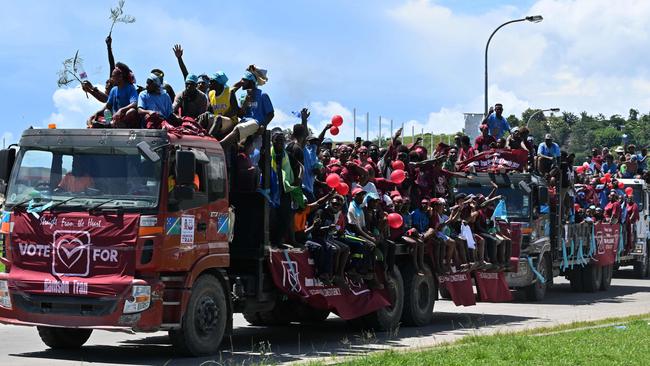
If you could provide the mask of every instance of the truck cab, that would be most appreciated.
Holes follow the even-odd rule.
[[[639,219],[634,227],[635,233],[633,237],[635,240],[631,250],[625,252],[621,257],[621,266],[628,265],[634,266],[634,271],[637,278],[646,278],[650,276],[650,257],[648,254],[648,242],[650,239],[649,219],[650,215],[649,198],[650,200],[650,186],[642,179],[619,179],[618,181],[624,184],[624,190],[631,186],[633,200],[638,205],[639,215]]]

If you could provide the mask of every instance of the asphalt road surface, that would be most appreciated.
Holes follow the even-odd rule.
[[[388,348],[404,349],[410,347],[423,347],[454,340],[469,334],[485,334],[587,320],[646,313],[650,313],[650,280],[631,279],[631,271],[618,273],[609,291],[586,294],[571,292],[567,281],[556,279],[556,283],[543,302],[532,304],[518,299],[514,302],[497,304],[481,303],[471,307],[456,307],[449,301],[438,301],[435,305],[434,322],[429,326],[413,328],[401,328],[392,333],[361,334],[348,328],[346,322],[333,316],[323,323],[306,326],[296,324],[280,327],[250,327],[240,315],[235,316],[235,330],[232,337],[225,339],[222,354],[207,358],[179,358],[174,355],[167,337],[163,332],[131,335],[127,334],[96,331],[80,351],[50,351],[40,340],[34,328],[0,325],[0,365],[46,365],[50,366],[91,364],[96,365],[206,365],[288,363],[312,358],[363,354],[376,350]]]

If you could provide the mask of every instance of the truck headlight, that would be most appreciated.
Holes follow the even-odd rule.
[[[7,309],[12,309],[12,304],[9,290],[8,281],[4,280],[0,280],[0,307]]]
[[[533,229],[530,234],[530,243],[534,242],[535,240],[536,242],[537,236],[537,231],[534,229]]]
[[[151,286],[135,285],[132,288],[132,292],[131,297],[126,300],[124,304],[123,314],[135,313],[143,311],[149,308],[150,304],[151,296]]]

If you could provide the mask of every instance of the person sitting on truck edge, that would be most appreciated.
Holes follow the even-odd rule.
[[[524,138],[522,138],[519,127],[513,127],[510,131],[510,135],[507,137],[506,142],[507,147],[511,149],[522,149],[528,151],[528,149],[525,142],[526,142]]]
[[[159,77],[152,73],[146,80],[146,89],[139,94],[138,101],[138,109],[143,121],[146,123],[149,119],[156,115],[167,121],[172,114],[172,105],[170,97],[164,89],[162,89],[162,83]]]
[[[210,77],[208,94],[209,106],[208,108],[211,113],[231,118],[236,117],[239,107],[237,102],[236,95],[227,84],[228,78],[223,71],[218,71]]]
[[[311,203],[306,204],[303,208],[296,210],[294,214],[294,236],[298,244],[303,244],[307,241],[309,234],[313,229],[313,225],[308,226],[308,217],[317,210],[326,204],[329,199],[335,195],[336,191],[332,189],[328,194]]]
[[[621,205],[619,201],[618,195],[612,191],[609,195],[609,200],[608,204],[604,208],[604,216],[607,222],[614,224],[619,223],[621,216]]]
[[[112,73],[112,80],[115,85],[110,91],[105,106],[88,118],[88,125],[90,128],[99,117],[104,115],[105,110],[111,111],[112,115],[111,127],[122,128],[135,128],[139,127],[139,122],[137,110],[138,93],[132,81],[132,74],[130,68],[123,63],[118,62]]]
[[[323,245],[327,242],[335,247],[334,254],[333,268],[334,273],[333,282],[337,287],[347,288],[345,280],[345,271],[350,255],[350,247],[345,242],[345,223],[346,215],[341,212],[345,201],[344,197],[338,194],[334,194],[329,200],[324,208],[318,209],[315,213],[313,218],[311,234],[311,240]]]
[[[482,122],[482,124],[488,124],[489,134],[497,139],[502,138],[506,131],[510,131],[511,127],[505,117],[502,116],[503,110],[503,106],[500,102],[494,105],[494,113],[489,114]]]
[[[269,96],[257,87],[258,80],[254,73],[246,70],[242,78],[242,79],[233,85],[235,91],[239,90],[240,88],[247,92],[241,103],[241,107],[239,111],[239,117],[245,120],[254,120],[261,126],[266,127],[274,117],[274,109]]]
[[[380,198],[378,194],[368,192],[365,197],[363,207],[365,218],[366,228],[368,232],[370,232],[375,239],[378,248],[382,253],[384,264],[385,273],[392,273],[395,263],[395,255],[396,247],[394,242],[388,239],[389,233],[389,228],[387,224],[387,215],[380,204]]]
[[[482,124],[480,127],[481,134],[475,139],[475,143],[474,147],[478,154],[491,149],[492,144],[496,143],[496,139],[493,136],[489,135],[489,128],[487,124]]]
[[[159,77],[162,84],[162,88],[166,91],[169,96],[171,101],[173,101],[174,100],[176,95],[174,90],[172,86],[164,81],[164,73],[161,69],[155,68],[150,71],[151,74],[155,74]]]
[[[208,103],[206,95],[197,88],[198,78],[194,73],[187,76],[185,83],[185,89],[177,95],[172,106],[173,112],[179,120],[186,116],[195,119],[200,115],[207,111],[207,103]]]
[[[366,280],[370,288],[382,288],[384,287],[375,280],[374,265],[374,251],[376,247],[376,239],[372,234],[367,231],[364,211],[362,206],[366,193],[363,189],[359,188],[352,189],[352,200],[350,203],[347,215],[347,228],[356,238],[348,240],[347,244],[349,244],[352,252],[351,257],[351,270],[348,272],[353,276],[359,275]]]
[[[89,175],[87,162],[83,161],[88,158],[79,154],[73,157],[72,165],[72,169],[63,177],[54,192],[80,193],[85,191],[89,188],[93,188],[95,186],[93,178]]]
[[[557,143],[553,142],[553,138],[550,134],[546,134],[544,143],[541,143],[538,147],[536,161],[536,169],[540,174],[544,175],[550,171],[557,163],[557,159],[559,158],[561,154],[559,146]]]
[[[605,163],[602,164],[601,169],[602,174],[610,173],[612,175],[617,173],[618,169],[618,165],[614,162],[614,158],[612,154],[607,154],[605,157]]]

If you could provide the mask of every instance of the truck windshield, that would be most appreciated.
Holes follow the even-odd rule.
[[[517,188],[509,188],[498,188],[495,195],[501,195],[506,203],[508,218],[511,219],[527,220],[529,218],[530,210],[530,197],[526,192]],[[493,187],[485,187],[481,186],[477,187],[471,186],[459,187],[459,191],[468,194],[482,194],[487,197],[490,193]]]
[[[38,202],[39,206],[52,202],[49,206],[63,208],[67,206],[86,208],[93,207],[103,202],[102,208],[119,207],[126,209],[150,208],[157,207],[161,180],[161,162],[153,163],[141,156],[137,148],[107,147],[57,147],[44,150],[33,148],[23,148],[19,151],[9,184],[6,206],[34,204]]]

